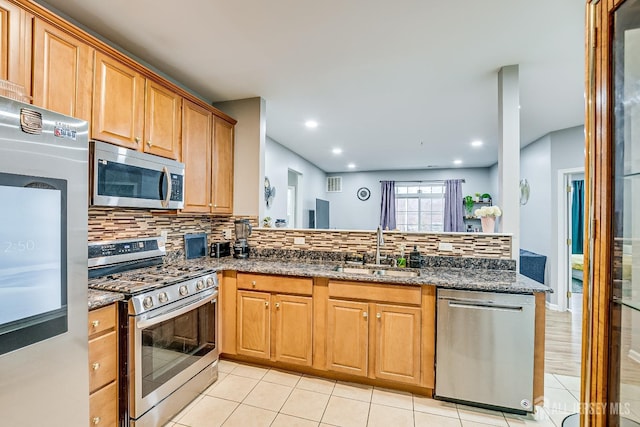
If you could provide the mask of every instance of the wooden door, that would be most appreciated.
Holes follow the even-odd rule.
[[[19,7],[5,0],[0,0],[0,79],[7,80],[22,87],[26,95],[31,95],[31,78],[32,36],[33,16]]]
[[[266,293],[249,291],[237,291],[237,353],[243,355],[265,359],[270,359],[270,294]]]
[[[312,366],[312,328],[313,306],[311,297],[277,294],[275,297],[274,307],[276,331],[275,332],[275,358],[277,361],[308,366]]]
[[[421,308],[382,304],[375,304],[375,318],[371,318],[375,323],[376,336],[375,351],[375,377],[400,382],[419,384],[420,380]]]
[[[329,299],[328,304],[327,333],[327,365],[329,370],[361,376],[367,376],[368,370],[368,356],[369,346],[368,342],[369,308],[368,303],[347,301],[334,299]]]
[[[221,214],[227,214],[231,215],[233,212],[233,187],[234,183],[233,179],[234,171],[234,127],[229,123],[215,116],[214,121],[214,131],[212,161],[212,203],[213,201],[212,213]]]
[[[93,64],[94,49],[78,39],[37,18],[34,23],[33,44],[33,104],[57,112],[89,121],[91,117],[91,109],[93,85]]]
[[[185,164],[185,199],[184,212],[202,212],[207,213],[211,211],[211,155],[212,133],[212,113],[190,101],[184,100],[182,118],[182,160]]]
[[[145,124],[144,126],[145,132],[144,145],[143,150],[146,152],[168,158],[180,160],[180,137],[181,115],[182,98],[175,93],[153,81],[147,79],[146,84]]]
[[[95,56],[94,77],[94,96],[91,129],[91,138],[119,145],[140,151],[143,136],[145,79],[138,72],[100,52],[96,52]]]

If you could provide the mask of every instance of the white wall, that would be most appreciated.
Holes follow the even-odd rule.
[[[263,205],[258,202],[263,201],[264,163],[264,156],[266,132],[266,101],[260,97],[216,103],[212,105],[239,121],[235,126],[234,161],[234,206],[233,211],[234,215],[262,216]]]
[[[326,199],[330,201],[331,228],[342,229],[364,229],[373,230],[378,227],[380,215],[381,187],[379,181],[384,180],[406,181],[413,180],[430,180],[463,179],[467,180],[462,185],[463,195],[472,195],[476,192],[492,194],[490,190],[489,168],[457,168],[450,169],[356,172],[327,174],[331,176],[342,176],[343,191],[339,193],[326,193]],[[362,187],[367,187],[372,193],[368,200],[362,201],[357,198],[357,190]]]
[[[270,216],[274,223],[277,218],[286,218],[287,210],[287,199],[288,173],[290,169],[300,174],[298,180],[298,197],[301,197],[302,217],[302,227],[308,227],[308,210],[315,210],[315,202],[316,198],[326,199],[325,187],[326,173],[313,164],[267,136],[265,152],[265,174],[269,179],[272,186],[276,187],[276,195],[271,206],[267,209],[263,194],[259,202],[264,205],[264,215],[260,217]]]
[[[529,202],[520,208],[521,222],[520,230],[521,236],[521,248],[547,256],[545,283],[554,289],[554,293],[549,295],[549,301],[553,304],[558,304],[558,277],[559,273],[558,252],[558,241],[564,238],[559,235],[558,224],[558,218],[560,211],[558,204],[558,171],[562,169],[570,169],[584,167],[584,126],[579,126],[571,128],[552,132],[523,148],[521,152],[521,178],[526,178],[529,182],[531,188]]]

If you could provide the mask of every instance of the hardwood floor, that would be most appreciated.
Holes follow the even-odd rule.
[[[582,294],[576,294],[574,293],[572,297],[572,305],[579,308],[572,312],[568,311],[562,312],[546,309],[546,315],[545,363],[545,372],[555,374],[557,374],[580,377],[582,326]]]

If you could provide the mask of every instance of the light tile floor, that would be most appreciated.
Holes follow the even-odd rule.
[[[436,426],[449,427],[526,426],[559,427],[566,416],[578,410],[579,382],[577,378],[563,375],[545,374],[545,408],[538,408],[536,416],[518,416],[435,400],[409,393],[306,376],[295,373],[221,360],[219,367],[220,375],[218,381],[204,392],[170,422],[165,427],[215,427],[220,426],[261,427],[354,426],[411,427]]]

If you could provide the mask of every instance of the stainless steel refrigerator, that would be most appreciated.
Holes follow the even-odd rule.
[[[0,424],[9,426],[48,427],[70,427],[87,425],[89,421],[88,395],[87,258],[88,127],[86,122],[0,97]]]

